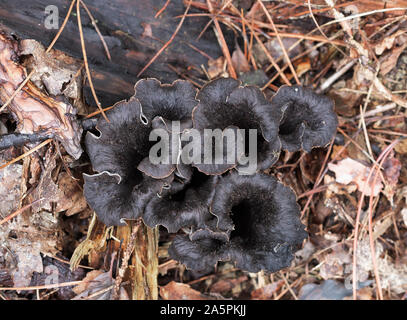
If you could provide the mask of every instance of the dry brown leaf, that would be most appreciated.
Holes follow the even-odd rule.
[[[81,63],[60,51],[52,50],[47,53],[42,44],[32,39],[21,40],[19,44],[20,55],[28,57],[24,61],[24,66],[30,70],[35,70],[30,80],[40,89],[45,90],[53,96],[64,95],[68,98],[76,99],[81,99],[81,87],[82,77],[77,74],[81,67]]]
[[[311,61],[309,57],[305,57],[299,60],[296,60],[294,64],[295,66],[297,76],[300,77],[310,70],[311,70]]]
[[[394,148],[397,153],[402,154],[407,154],[407,139],[403,139],[405,140],[401,140],[398,144],[396,144],[395,148]]]
[[[260,4],[256,1],[252,6],[248,13],[247,13],[245,17],[250,21],[255,20],[262,21],[263,17],[265,17],[265,14],[263,10],[261,10]]]
[[[398,60],[400,56],[407,47],[407,42],[404,42],[401,46],[393,48],[391,52],[387,55],[381,58],[380,61],[381,63],[380,74],[384,76],[385,75],[389,73],[392,69],[396,67]]]
[[[323,198],[321,198],[318,202],[316,208],[315,213],[312,218],[314,219],[312,221],[318,224],[322,224],[324,222],[325,218],[332,214],[333,213],[333,209],[325,204],[325,202]]]
[[[280,280],[275,282],[274,282],[258,289],[254,290],[251,292],[251,296],[253,300],[269,300],[273,298],[273,294],[279,290],[284,284],[284,280]]]
[[[112,300],[112,291],[114,284],[115,280],[111,276],[110,272],[104,272],[99,270],[95,270],[88,273],[85,278],[85,283],[78,286],[74,288],[74,292],[78,294],[71,300]],[[123,287],[120,287],[119,298],[121,300],[129,300],[128,294]]]
[[[144,29],[142,35],[143,39],[145,37],[152,38],[153,36],[151,25],[152,24],[146,23],[141,23],[141,24]]]
[[[41,173],[40,179],[38,185],[29,197],[31,200],[31,202],[36,201],[43,198],[44,200],[34,204],[32,207],[34,212],[36,213],[42,210],[52,211],[52,207],[51,203],[57,201],[57,197],[59,191],[57,186],[53,180],[52,174],[56,166],[56,161],[57,153],[53,153],[53,148],[49,148],[45,155],[44,169]]]
[[[4,252],[0,250],[0,268],[6,268],[12,276],[13,281],[13,285],[18,287],[30,285],[34,272],[43,273],[43,263],[41,254],[45,254],[55,255],[58,251],[58,235],[61,230],[57,220],[52,213],[47,212],[31,213],[31,210],[26,210],[7,222],[0,225],[0,249],[8,248]],[[0,212],[5,216],[11,214],[18,205],[20,201],[20,190],[23,171],[21,165],[13,164],[0,171],[0,199],[5,201],[0,202]]]
[[[393,150],[383,164],[385,183],[385,187],[383,191],[388,200],[392,203],[394,195],[396,191],[398,180],[400,175],[400,171],[402,167],[401,162],[393,155],[395,155]]]
[[[374,174],[372,174],[369,181],[367,183],[367,179],[369,174],[370,168],[366,166],[361,163],[350,158],[347,158],[340,161],[336,164],[329,163],[328,168],[335,173],[336,177],[336,182],[347,185],[347,184],[354,183],[356,184],[360,192],[365,192],[365,195],[369,196],[373,193],[373,196],[377,196],[383,188],[383,185],[379,176],[376,180],[376,182],[373,186],[373,178]],[[367,184],[365,188],[366,182]]]
[[[241,73],[249,72],[250,70],[250,66],[245,56],[238,45],[236,45],[236,48],[232,55],[232,63],[234,68],[236,72]]]
[[[357,185],[353,184],[345,185],[334,183],[336,182],[335,178],[328,175],[325,175],[324,180],[324,184],[328,186],[327,190],[326,191],[326,199],[330,199],[333,197],[338,196],[336,195],[350,194],[354,192],[358,189]],[[326,205],[326,200],[325,203]]]
[[[57,139],[61,141],[67,152],[76,159],[80,157],[82,150],[80,143],[82,129],[75,119],[75,110],[73,106],[69,104],[47,95],[36,87],[31,81],[28,81],[25,87],[19,91],[7,108],[18,122],[17,130],[21,133],[27,133],[29,134],[40,131],[44,131],[50,134],[54,134]],[[26,78],[25,69],[16,62],[19,56],[18,43],[11,38],[0,32],[0,77],[2,80],[0,86],[0,102],[4,103],[13,95],[16,90]]]
[[[216,59],[212,59],[208,61],[208,72],[207,70],[208,75],[210,78],[211,79],[217,78],[219,76],[224,75],[226,74],[225,69],[226,65],[225,64],[225,58],[222,56]]]
[[[337,82],[329,92],[329,96],[335,100],[335,110],[339,115],[347,117],[351,117],[355,115],[357,109],[355,108],[359,103],[362,97],[362,94],[355,91],[353,91],[357,89],[356,83],[350,79],[346,81],[342,80]]]
[[[381,42],[375,45],[374,46],[375,52],[377,55],[381,55],[386,49],[388,50],[392,48],[394,44],[397,37],[404,34],[407,31],[401,30],[398,31],[392,35],[384,38]]]
[[[211,286],[210,291],[212,293],[226,293],[231,290],[235,287],[237,286],[241,283],[247,280],[247,276],[242,276],[236,279],[222,279],[216,282]]]
[[[293,47],[297,42],[297,39],[293,38],[283,37],[281,40],[287,53],[290,58],[291,59],[295,57],[300,54],[302,49],[301,45],[296,45],[298,46]],[[273,38],[275,39],[270,40],[265,43],[265,46],[273,58],[277,60],[278,59],[284,56],[284,53],[282,48],[281,47],[280,43],[277,38]],[[299,63],[304,60],[296,60],[293,64]],[[290,50],[291,46],[294,48]],[[303,58],[307,60],[307,57]]]
[[[74,287],[73,290],[77,295],[81,294],[83,291],[87,290],[89,286],[94,279],[100,275],[104,273],[104,271],[100,270],[93,270],[89,272],[88,272],[85,277],[80,284]]]
[[[66,211],[65,215],[70,216],[75,214],[81,212],[87,208],[87,203],[82,191],[79,187],[78,182],[73,179],[67,172],[62,172],[59,176],[57,184],[58,186],[58,193],[56,202],[57,204],[55,211],[58,212]]]
[[[341,160],[347,158],[349,155],[347,151],[347,148],[344,149],[343,146],[338,145],[334,145],[333,148],[331,156],[331,159]],[[339,153],[340,151],[340,155]]]
[[[383,221],[379,222],[376,223],[374,227],[373,239],[375,240],[386,232],[389,227],[393,225],[393,221],[392,216],[387,216]]]
[[[214,298],[205,295],[196,290],[191,288],[188,284],[180,283],[173,281],[164,286],[160,287],[160,295],[162,299],[167,300],[213,300]]]
[[[341,246],[336,246],[333,248],[333,252],[326,255],[320,268],[320,274],[323,279],[327,280],[329,279],[342,278],[344,275],[345,266],[352,262],[351,257],[349,253],[344,250]]]

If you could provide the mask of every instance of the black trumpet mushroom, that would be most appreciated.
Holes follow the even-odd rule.
[[[161,193],[153,197],[146,207],[143,218],[146,224],[152,227],[159,225],[165,226],[168,232],[174,233],[183,228],[189,228],[196,229],[205,227],[205,222],[211,218],[209,208],[214,192],[218,176],[209,176],[202,173],[195,169],[190,179],[187,180],[175,178],[174,182],[167,188],[163,189]]]
[[[309,153],[313,147],[324,147],[329,143],[335,134],[338,123],[337,117],[334,111],[334,104],[332,100],[326,96],[317,94],[310,89],[296,85],[294,86],[282,86],[272,98],[271,102],[274,112],[276,109],[281,111],[282,115],[279,127],[279,136],[282,143],[282,149],[293,152],[302,149]]]
[[[239,268],[252,272],[263,270],[274,272],[289,266],[293,258],[293,253],[307,235],[300,220],[299,208],[294,192],[272,176],[259,172],[269,168],[277,161],[282,148],[289,151],[303,150],[310,151],[313,147],[326,146],[335,133],[338,122],[331,99],[299,86],[281,87],[269,102],[258,88],[251,86],[242,86],[238,79],[222,78],[208,83],[198,93],[189,82],[178,80],[171,84],[161,84],[157,79],[146,79],[138,81],[135,86],[135,94],[127,101],[118,102],[107,114],[108,121],[101,117],[97,121],[98,136],[88,132],[84,141],[95,175],[84,175],[84,194],[90,206],[107,226],[124,224],[126,219],[135,219],[141,217],[149,227],[163,226],[173,234],[181,229],[188,234],[176,236],[169,250],[170,256],[194,270],[206,271],[214,267],[218,261],[232,261]],[[162,161],[153,162],[153,150]],[[215,131],[220,132],[220,145],[216,135]],[[209,141],[209,162],[206,154],[207,150]],[[254,169],[250,166],[254,156]],[[210,140],[205,134],[210,130]],[[231,161],[230,144],[233,148]]]
[[[189,236],[180,236],[175,239],[169,251],[170,255],[192,269],[209,270],[219,261],[234,261],[237,267],[252,272],[263,270],[274,272],[290,265],[293,257],[293,251],[306,238],[307,234],[299,218],[300,214],[295,195],[291,189],[278,182],[274,177],[259,173],[249,176],[240,175],[235,171],[219,179],[211,205],[211,213],[216,217],[217,222],[212,224],[212,228],[197,231]],[[196,256],[200,256],[200,261],[196,261]]]
[[[190,83],[185,81],[176,81],[171,85],[161,85],[159,81],[152,79],[138,81],[135,87],[137,93],[127,101],[118,102],[112,109],[107,112],[108,122],[103,118],[99,118],[96,127],[101,136],[96,136],[88,132],[85,139],[87,150],[93,169],[97,173],[93,175],[84,175],[84,194],[89,204],[102,222],[109,226],[125,224],[124,219],[135,219],[141,216],[147,203],[155,196],[170,185],[174,178],[175,165],[171,163],[155,164],[150,163],[149,158],[150,150],[155,143],[149,139],[151,131],[159,127],[168,127],[172,121],[181,121],[181,127],[187,127],[191,122],[192,110],[197,103],[195,99],[196,91]]]
[[[205,147],[205,130],[209,129],[214,130],[218,129],[223,130],[230,128],[236,132],[239,129],[244,131],[241,136],[245,146],[240,151],[236,150],[234,161],[227,161],[225,150],[224,148],[221,161],[217,164],[215,161],[216,150],[213,150],[213,157],[211,163],[194,163],[193,165],[201,171],[209,175],[221,174],[235,167],[243,169],[246,165],[241,162],[248,162],[242,158],[250,156],[250,129],[254,134],[256,141],[252,142],[252,146],[258,147],[255,151],[257,165],[254,171],[263,170],[268,168],[276,162],[280,153],[281,145],[278,135],[279,115],[273,115],[270,113],[271,105],[265,98],[263,94],[257,87],[251,86],[242,87],[240,81],[229,78],[221,78],[210,82],[201,89],[197,96],[199,103],[193,111],[193,128],[198,130],[202,134],[201,147],[203,151]],[[236,142],[239,137],[236,133]],[[277,114],[280,111],[276,109]],[[222,142],[226,142],[225,138]]]
[[[196,270],[194,271],[208,272],[216,265],[218,261],[224,260],[224,256],[225,246],[228,242],[228,235],[223,232],[215,232],[208,229],[201,229],[189,235],[180,235],[176,236],[168,250],[170,257],[184,264],[189,269]]]

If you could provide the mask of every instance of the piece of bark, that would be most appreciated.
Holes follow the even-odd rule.
[[[131,277],[132,281],[132,300],[158,300],[158,285],[157,281],[158,273],[158,236],[159,238],[158,227],[151,228],[141,223],[137,233],[135,250],[133,254],[132,261]]]
[[[24,134],[31,134],[40,131],[47,134],[54,134],[57,139],[62,143],[68,153],[76,159],[80,157],[82,150],[80,142],[82,131],[75,118],[76,109],[70,104],[48,95],[41,91],[29,80],[26,85],[21,89],[7,107],[7,109],[18,123],[17,132]],[[25,79],[26,75],[25,69],[19,63],[19,50],[17,41],[4,33],[0,33],[0,102],[4,104],[14,93]]]

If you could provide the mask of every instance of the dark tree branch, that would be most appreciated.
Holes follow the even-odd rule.
[[[47,139],[55,137],[51,134],[42,132],[36,132],[38,133],[28,134],[13,133],[4,135],[0,135],[0,150],[4,150],[13,147],[21,147],[28,143],[32,143],[41,142]],[[84,119],[81,122],[84,131],[90,130],[95,127],[97,120],[97,116],[96,118]]]

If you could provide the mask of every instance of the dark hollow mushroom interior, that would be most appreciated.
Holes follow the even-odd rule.
[[[338,122],[334,109],[333,100],[323,95],[317,94],[310,89],[299,86],[283,86],[276,93],[271,100],[273,110],[278,110],[283,114],[279,126],[279,136],[281,140],[283,149],[293,152],[302,149],[308,152],[315,147],[322,147],[328,144],[335,134]]]
[[[238,268],[252,272],[263,270],[273,272],[289,266],[293,258],[293,251],[300,245],[307,235],[299,219],[300,213],[294,194],[291,189],[283,185],[270,175],[258,174],[250,176],[241,176],[236,172],[232,172],[220,178],[216,186],[211,206],[211,212],[216,218],[217,222],[213,224],[207,224],[207,229],[191,233],[190,238],[186,236],[178,238],[172,245],[170,252],[173,258],[181,261],[191,268],[200,268],[207,271],[219,261],[233,261]],[[190,254],[194,255],[199,252],[202,258],[198,264]]]

